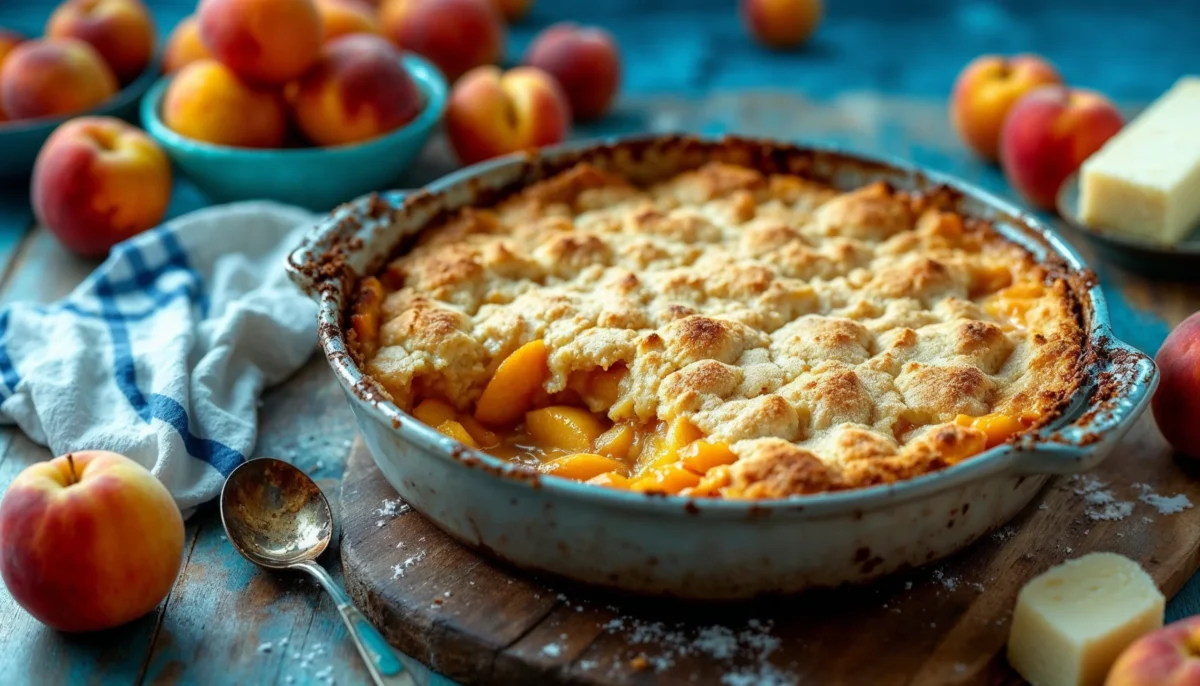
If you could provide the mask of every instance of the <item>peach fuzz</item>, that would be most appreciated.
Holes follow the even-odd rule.
[[[1000,148],[1001,166],[1008,181],[1032,205],[1040,209],[1051,210],[1055,207],[1057,194],[1062,184],[1082,163],[1122,128],[1124,122],[1120,113],[1112,103],[1098,93],[1052,85],[1037,88],[1022,97],[1012,108],[1001,131]]]
[[[774,48],[789,48],[799,46],[808,40],[820,23],[823,13],[823,0],[741,0],[740,11],[743,22],[752,35],[765,45]]]
[[[176,72],[186,65],[199,60],[212,58],[212,54],[204,44],[200,36],[199,23],[194,15],[185,18],[173,29],[168,39],[164,55],[163,67],[165,72],[170,73]]]
[[[477,68],[466,74],[453,88],[447,108],[446,126],[450,141],[460,161],[469,164],[507,153],[559,143],[565,139],[570,125],[569,106],[556,81],[543,71],[532,67],[518,67],[503,73],[498,67],[486,66]]]
[[[22,119],[72,114],[92,108],[110,99],[117,92],[118,86],[116,78],[97,52],[88,44],[77,39],[48,39],[27,41],[13,49],[0,70],[0,106],[11,119]]]
[[[311,0],[202,0],[197,11],[203,42],[214,56],[245,80],[261,85],[280,85],[298,77],[317,60],[323,39],[321,18]]]
[[[1125,649],[1109,671],[1104,686],[1200,686],[1200,617],[1192,617],[1173,623],[1142,637]]]
[[[1188,317],[1170,333],[1158,351],[1156,358],[1160,373],[1160,382],[1151,402],[1152,412],[1159,429],[1170,444],[1180,453],[1200,460],[1200,312]]]
[[[91,44],[105,61],[122,84],[131,81],[147,68],[154,54],[156,30],[149,11],[140,0],[68,0],[54,11],[46,25],[46,36],[53,38],[77,38]]]
[[[419,114],[423,105],[421,92],[401,62],[401,54],[394,46],[381,37],[365,34],[353,34],[334,41],[327,45],[320,60],[299,82],[292,103],[296,121],[303,132],[312,142],[322,146],[342,145],[368,140],[403,126]]]
[[[328,43],[343,36],[358,33],[382,35],[382,26],[373,7],[360,0],[316,0],[315,6],[322,20],[324,41]]]
[[[124,624],[148,613],[164,599],[172,587],[182,562],[184,531],[182,517],[167,489],[145,468],[122,455],[101,451],[86,451],[31,465],[15,478],[0,504],[0,574],[16,602],[47,626],[64,631],[94,631]]]
[[[250,148],[276,148],[282,145],[287,130],[287,118],[282,99],[276,92],[258,89],[241,81],[234,73],[222,64],[213,60],[202,60],[186,65],[171,81],[164,96],[160,114],[165,125],[185,137],[214,144]]]
[[[381,10],[381,17],[386,35],[401,48],[417,53],[433,62],[451,83],[474,67],[498,62],[502,55],[504,36],[503,24],[499,14],[489,0],[385,0]]]
[[[104,257],[113,245],[158,224],[165,214],[171,194],[171,170],[168,158],[155,142],[142,131],[118,119],[107,117],[84,117],[69,121],[55,130],[39,152],[33,169],[31,199],[37,217],[69,250],[86,257]]]
[[[1062,79],[1052,65],[1036,55],[1019,55],[1009,58],[996,55],[985,55],[975,59],[964,68],[955,81],[950,101],[950,120],[960,139],[982,158],[993,161],[998,157],[999,139],[1003,124],[1013,105],[1025,94],[1037,87],[1062,83]]]
[[[506,22],[512,23],[522,18],[529,10],[535,0],[491,0],[492,4],[497,8]]]
[[[525,56],[525,63],[549,73],[561,86],[570,105],[574,119],[582,121],[597,118],[606,113],[619,87],[621,76],[621,64],[617,47],[611,35],[603,29],[577,26],[571,23],[560,23],[547,28],[534,39]]]

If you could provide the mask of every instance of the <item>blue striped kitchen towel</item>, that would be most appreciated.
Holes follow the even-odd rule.
[[[107,260],[64,300],[46,306],[19,302],[0,311],[0,421],[15,424],[55,454],[100,448],[124,454],[146,466],[167,486],[184,512],[218,495],[225,476],[252,452],[256,439],[258,398],[263,389],[288,377],[303,364],[315,348],[315,305],[288,281],[283,265],[286,252],[297,244],[314,217],[303,210],[267,202],[249,202],[209,208],[185,215],[116,246]]]

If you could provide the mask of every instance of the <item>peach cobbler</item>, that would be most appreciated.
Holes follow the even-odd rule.
[[[351,349],[367,372],[403,410],[464,444],[553,475],[613,488],[694,496],[768,498],[858,487],[909,478],[957,463],[1055,417],[1078,385],[1083,336],[1069,281],[982,222],[950,211],[937,195],[900,192],[880,182],[847,193],[797,176],[764,173],[732,164],[712,163],[646,186],[584,163],[517,192],[489,208],[466,208],[427,228],[411,248],[359,285],[352,313]]]

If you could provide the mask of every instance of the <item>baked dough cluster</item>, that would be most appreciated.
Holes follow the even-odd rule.
[[[712,163],[643,188],[586,163],[527,187],[490,208],[466,208],[423,232],[418,242],[361,285],[353,311],[352,348],[366,370],[400,406],[475,447],[556,474],[613,487],[701,496],[769,499],[903,480],[954,464],[1053,418],[1078,386],[1084,337],[1068,278],[1041,264],[986,223],[940,208],[935,196],[900,192],[880,181],[846,193],[797,176],[764,174],[742,166]]]

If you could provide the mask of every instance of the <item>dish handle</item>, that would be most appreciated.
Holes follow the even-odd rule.
[[[1071,421],[1062,426],[1030,436],[1017,447],[1015,471],[1019,474],[1074,474],[1088,471],[1103,461],[1131,427],[1150,402],[1159,380],[1157,366],[1152,358],[1133,347],[1113,337],[1105,326],[1103,332],[1097,332],[1095,348],[1103,364],[1092,379],[1088,397]]]

